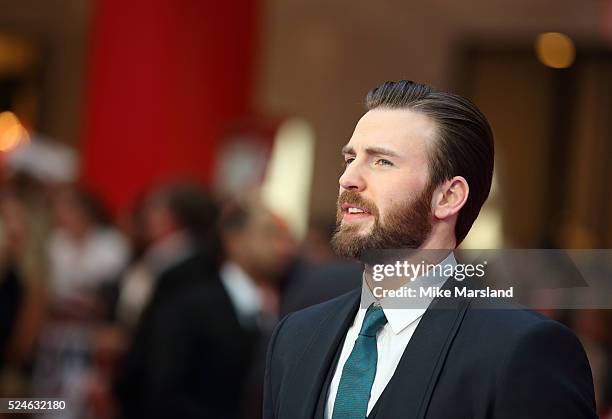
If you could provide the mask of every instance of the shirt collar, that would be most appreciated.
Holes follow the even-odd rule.
[[[360,309],[365,312],[370,305],[376,302],[380,303],[386,318],[392,331],[396,335],[403,331],[407,327],[422,316],[428,308],[424,305],[417,308],[410,308],[409,297],[398,297],[393,299],[385,298],[377,300],[373,295],[365,280],[362,280],[362,287]],[[416,278],[415,283],[420,280],[425,281],[431,286],[441,286],[450,276],[434,276],[426,278],[420,277]],[[450,265],[454,267],[457,263],[453,252],[450,252],[448,256],[438,264],[444,266]],[[398,307],[398,299],[406,299],[405,307]],[[431,302],[430,298],[427,302]]]
[[[186,232],[182,231],[178,231],[152,245],[147,251],[144,257],[145,262],[155,275],[159,275],[171,267],[187,259],[195,253],[196,249],[192,240]]]
[[[253,318],[261,311],[262,305],[262,297],[258,287],[247,273],[238,265],[232,262],[225,262],[220,269],[220,274],[221,280],[241,321]]]

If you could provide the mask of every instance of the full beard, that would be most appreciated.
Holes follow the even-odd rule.
[[[428,237],[432,229],[432,221],[431,200],[434,188],[428,185],[419,196],[407,203],[399,203],[390,209],[383,222],[376,207],[373,203],[362,198],[356,191],[345,191],[338,197],[336,229],[331,241],[332,248],[338,256],[361,259],[365,252],[371,250],[398,249],[415,249],[420,247]],[[360,232],[364,227],[358,223],[352,224],[348,223],[342,224],[344,214],[340,206],[347,202],[356,205],[368,211],[374,217],[374,223],[366,233]]]

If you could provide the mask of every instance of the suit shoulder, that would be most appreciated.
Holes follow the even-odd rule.
[[[300,329],[305,328],[311,328],[315,325],[317,325],[331,314],[337,310],[339,306],[343,306],[354,302],[355,298],[359,298],[360,292],[360,288],[356,288],[346,293],[334,298],[294,312],[288,315],[284,324],[284,328],[291,329],[296,328]]]
[[[289,314],[283,318],[276,327],[273,333],[273,339],[274,344],[281,348],[292,347],[297,347],[305,344],[310,341],[322,323],[327,319],[341,311],[341,308],[345,308],[357,302],[360,295],[360,289],[356,289],[335,298],[294,312]]]
[[[486,347],[490,345],[498,356],[502,347],[509,351],[513,351],[519,346],[528,346],[541,344],[547,346],[546,341],[552,346],[553,342],[561,343],[566,347],[570,347],[578,351],[582,351],[582,346],[572,330],[564,325],[537,312],[523,307],[506,303],[496,308],[480,309],[471,309],[467,311],[463,324],[466,335],[474,341],[481,342],[482,346]]]
[[[595,418],[595,401],[592,374],[586,354],[580,341],[573,331],[560,323],[530,311],[516,312],[513,318],[515,324],[514,328],[509,329],[512,333],[498,354],[497,387],[500,396],[496,403],[498,411],[513,411],[515,417]]]
[[[480,325],[480,324],[492,327],[501,334],[517,331],[545,322],[551,322],[558,323],[535,311],[511,302],[500,301],[496,301],[492,303],[488,302],[483,305],[479,305],[477,301],[472,301],[466,314],[466,319],[469,324]]]

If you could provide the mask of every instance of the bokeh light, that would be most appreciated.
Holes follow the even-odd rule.
[[[0,151],[5,152],[12,150],[20,144],[29,141],[29,137],[27,131],[19,121],[15,114],[9,111],[0,113]]]
[[[556,32],[549,32],[547,33],[542,33],[537,37],[535,45],[536,54],[540,62],[549,67],[557,69],[568,68],[573,64],[576,54],[576,50],[573,41],[567,35]]]

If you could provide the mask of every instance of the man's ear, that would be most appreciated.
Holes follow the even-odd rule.
[[[465,204],[469,194],[469,187],[467,181],[462,176],[456,176],[451,179],[444,182],[436,188],[434,193],[433,212],[434,216],[438,219],[445,219],[458,213]]]

